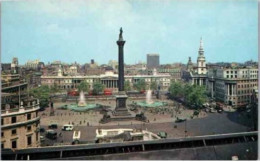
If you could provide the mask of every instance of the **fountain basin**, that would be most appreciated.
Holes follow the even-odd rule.
[[[83,112],[97,108],[101,108],[102,106],[103,105],[95,104],[88,104],[84,106],[76,104],[68,104],[70,105],[65,105],[59,108],[63,109],[67,109],[73,111],[79,112]]]
[[[150,103],[145,102],[147,101],[143,101],[139,102],[136,102],[136,106],[137,105],[141,107],[157,107],[166,106],[169,104],[166,102],[161,102],[157,101]]]

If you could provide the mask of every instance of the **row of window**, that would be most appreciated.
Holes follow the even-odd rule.
[[[233,74],[233,72],[236,74],[237,74],[237,71],[230,71],[226,71],[227,74],[229,74],[229,72],[232,74]]]
[[[240,96],[239,95],[238,100],[244,100],[242,99],[247,100],[251,98],[251,96],[250,95],[246,95],[244,96]]]
[[[237,86],[239,89],[240,87],[243,88],[247,88],[257,86],[257,84],[249,84],[245,85],[240,85],[242,86],[238,85]]]
[[[226,75],[226,78],[229,78],[229,75]],[[233,78],[233,75],[230,75],[230,78]],[[237,78],[237,75],[234,75],[234,78]]]
[[[256,79],[252,79],[254,80],[245,80],[237,81],[237,83],[246,83],[257,82],[259,80]]]
[[[252,88],[251,90],[240,90],[242,91],[238,90],[238,94],[243,94],[252,93],[253,92]]]
[[[17,129],[12,129],[11,131],[11,135],[17,135]],[[28,126],[27,127],[27,132],[30,132],[32,130],[32,126],[30,125]],[[1,132],[1,136],[2,138],[6,135],[4,135],[4,131]]]
[[[17,149],[17,145],[18,139],[14,139],[16,140],[12,140],[11,143],[11,148],[15,149],[16,147]],[[30,135],[31,136],[27,136],[27,146],[31,146],[32,144],[32,136]],[[5,144],[3,141],[1,144],[1,148],[4,149],[5,148]],[[36,135],[36,139],[38,142],[37,138],[38,140],[38,135]]]
[[[17,122],[17,116],[12,116],[11,119],[11,123],[13,124]],[[31,113],[28,113],[27,116],[27,120],[31,120]],[[4,119],[5,118],[1,118],[1,125],[4,125],[5,124]],[[36,116],[37,118],[37,114],[36,112]]]

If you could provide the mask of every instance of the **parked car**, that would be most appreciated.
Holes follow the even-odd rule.
[[[71,131],[75,128],[74,127],[73,125],[65,124],[67,125],[63,125],[62,130],[65,131]]]
[[[53,130],[47,130],[46,133],[46,137],[50,139],[54,139],[52,140],[57,139],[57,132],[56,132]]]
[[[186,119],[181,119],[177,117],[176,121],[174,122],[178,123],[186,121]]]
[[[59,126],[55,123],[53,123],[49,125],[48,128],[51,129],[57,129],[58,127]]]
[[[45,141],[45,137],[44,136],[40,136],[40,140],[41,142]]]
[[[167,133],[162,131],[161,133],[160,131],[157,135],[162,138],[167,138]]]
[[[223,111],[223,109],[218,109],[217,111],[218,113],[222,113]]]

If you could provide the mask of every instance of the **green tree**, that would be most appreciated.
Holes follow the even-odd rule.
[[[175,98],[183,97],[185,102],[190,105],[195,105],[197,109],[198,108],[200,107],[206,102],[207,96],[207,94],[205,86],[192,85],[187,83],[185,84],[178,82],[172,82],[169,88],[170,97]]]
[[[53,83],[55,84],[52,86],[51,85],[50,92],[51,93],[53,94],[54,93],[60,92],[60,88],[59,90],[57,83]]]
[[[150,85],[150,89],[153,90],[157,90],[158,85],[157,84],[155,81],[152,81]]]
[[[130,91],[131,90],[131,86],[129,81],[128,80],[124,82],[124,87],[125,91]]]
[[[93,84],[93,94],[97,95],[98,94],[99,94],[104,91],[105,86],[102,84],[98,82],[97,82]]]
[[[81,91],[86,92],[90,91],[89,90],[89,85],[86,81],[82,81],[79,85],[78,87],[78,91],[81,92]]]
[[[169,88],[169,92],[171,97],[176,98],[182,97],[183,96],[183,92],[184,88],[183,84],[179,82],[172,82]]]
[[[185,100],[188,104],[193,105],[195,105],[197,109],[198,108],[201,107],[206,101],[207,97],[206,88],[203,86],[194,85],[192,86],[187,86],[187,88],[185,90]],[[191,88],[188,88],[189,87]]]
[[[146,90],[146,84],[144,79],[140,79],[139,81],[134,84],[134,88],[138,90],[139,91]]]
[[[29,92],[29,94],[38,99],[39,99],[40,103],[40,107],[43,108],[44,108],[49,106],[50,92],[51,94],[50,89],[48,86],[44,85],[45,86],[41,86],[36,88],[32,88]]]

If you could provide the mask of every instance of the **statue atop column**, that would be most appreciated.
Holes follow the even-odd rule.
[[[123,32],[122,27],[120,29],[119,40],[123,40],[123,35],[122,37]]]

